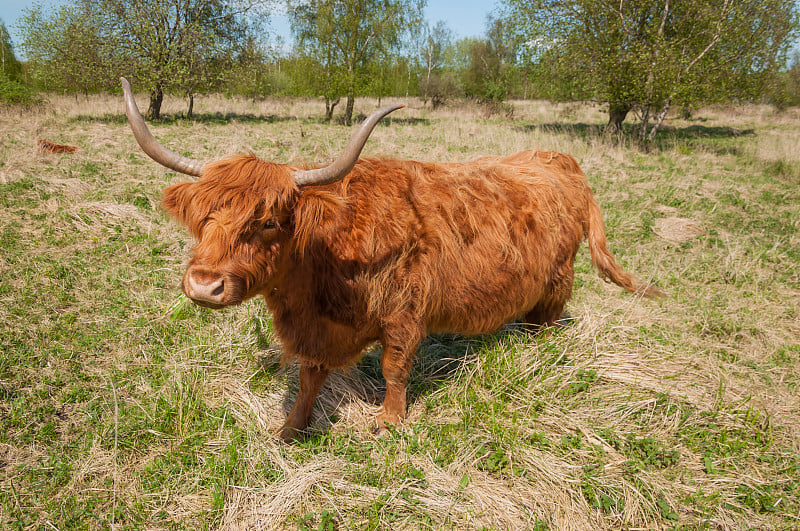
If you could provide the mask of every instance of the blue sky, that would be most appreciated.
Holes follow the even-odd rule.
[[[485,23],[487,15],[497,6],[498,2],[489,0],[464,0],[460,1],[444,0],[428,0],[425,10],[425,17],[429,23],[434,24],[440,20],[444,20],[457,38],[481,36],[485,31]],[[285,17],[277,16],[273,21],[273,28],[288,41],[290,29]]]
[[[497,1],[487,0],[428,0],[425,11],[426,19],[433,24],[440,20],[444,20],[457,37],[473,37],[482,35],[485,30],[486,17],[497,5]],[[0,18],[5,24],[11,35],[16,48],[19,42],[19,36],[15,28],[24,8],[31,7],[36,3],[41,3],[45,5],[57,5],[62,2],[51,0],[41,0],[37,2],[33,0],[0,0]],[[289,25],[285,17],[279,15],[272,18],[272,25],[273,31],[282,36],[288,44],[291,38]]]

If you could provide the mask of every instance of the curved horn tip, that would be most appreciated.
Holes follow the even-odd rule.
[[[192,176],[201,176],[205,164],[200,161],[179,155],[163,147],[155,138],[149,130],[137,106],[128,81],[124,77],[120,77],[125,104],[125,112],[137,143],[148,156],[158,163],[172,170]]]
[[[362,122],[361,126],[354,131],[343,152],[334,162],[325,167],[308,170],[299,170],[294,173],[294,181],[297,186],[304,186],[318,184],[328,184],[343,178],[354,166],[365,144],[371,133],[380,120],[390,113],[406,106],[405,104],[388,104],[376,110]]]

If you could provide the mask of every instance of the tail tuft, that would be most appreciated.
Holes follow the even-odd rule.
[[[590,193],[589,198],[589,213],[586,234],[593,263],[602,277],[635,294],[650,298],[665,297],[666,293],[654,284],[642,284],[637,281],[628,273],[621,268],[607,248],[607,243],[602,216],[599,206]]]
[[[667,296],[667,293],[660,288],[654,284],[645,284],[647,285],[640,284],[635,293],[642,296],[649,298],[663,298]]]

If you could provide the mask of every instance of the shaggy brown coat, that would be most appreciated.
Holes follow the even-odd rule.
[[[200,180],[167,187],[163,205],[199,239],[186,273],[196,279],[224,279],[224,301],[211,307],[227,306],[261,294],[274,317],[274,327],[287,357],[300,360],[300,393],[281,434],[292,439],[307,427],[316,396],[329,371],[354,363],[369,344],[379,340],[383,348],[381,363],[388,390],[377,425],[399,422],[406,410],[406,382],[420,340],[429,332],[486,333],[518,318],[535,325],[551,325],[560,317],[573,289],[573,261],[581,242],[587,238],[593,262],[602,275],[627,290],[648,295],[658,294],[657,288],[640,285],[619,267],[607,249],[601,213],[580,167],[571,156],[553,152],[524,152],[504,158],[486,157],[467,163],[434,164],[411,161],[361,159],[344,179],[332,184],[297,188],[290,177],[295,169],[242,154],[206,165]]]
[[[38,139],[37,144],[38,148],[43,152],[48,153],[58,154],[63,153],[72,153],[76,151],[78,147],[74,146],[61,144],[56,144],[49,141],[42,139]]]

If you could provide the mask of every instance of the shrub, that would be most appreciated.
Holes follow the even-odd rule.
[[[0,72],[0,103],[7,105],[20,105],[27,106],[36,104],[41,102],[41,99],[34,94],[28,87],[17,81],[10,79],[4,72]]]

